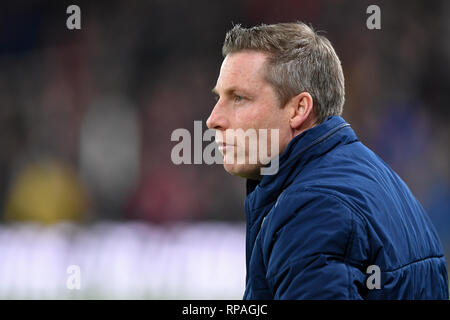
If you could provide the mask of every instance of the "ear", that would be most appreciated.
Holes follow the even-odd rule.
[[[290,125],[292,129],[297,130],[301,130],[305,128],[311,121],[313,117],[313,100],[311,95],[307,92],[303,92],[292,98],[291,102],[293,109],[290,120]]]

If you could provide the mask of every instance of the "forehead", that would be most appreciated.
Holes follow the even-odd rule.
[[[264,77],[264,66],[267,58],[267,54],[256,51],[243,51],[241,52],[231,53],[226,56],[222,64],[216,87],[217,90],[225,90],[229,87],[239,86],[248,89],[256,89],[265,84]]]

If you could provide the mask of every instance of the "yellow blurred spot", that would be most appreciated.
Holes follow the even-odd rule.
[[[53,161],[32,164],[24,168],[22,172],[18,175],[12,186],[7,202],[5,216],[6,220],[31,221],[40,222],[49,224],[65,220],[79,221],[83,219],[87,208],[86,201],[86,197],[83,188],[76,174],[70,169],[64,165]]]

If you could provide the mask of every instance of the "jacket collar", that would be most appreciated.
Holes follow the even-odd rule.
[[[261,181],[247,179],[247,189],[246,208],[252,211],[267,205],[275,201],[281,193],[295,178],[300,173],[307,163],[332,149],[337,145],[352,142],[358,139],[350,126],[342,117],[336,116],[331,116],[319,125],[305,131],[293,138],[286,148],[279,157],[279,169],[276,175],[264,175]]]

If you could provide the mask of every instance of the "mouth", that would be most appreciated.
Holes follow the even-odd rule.
[[[218,143],[218,148],[221,153],[224,153],[226,151],[232,149],[230,148],[234,148],[234,145],[223,143],[225,142],[216,141],[217,145]]]

